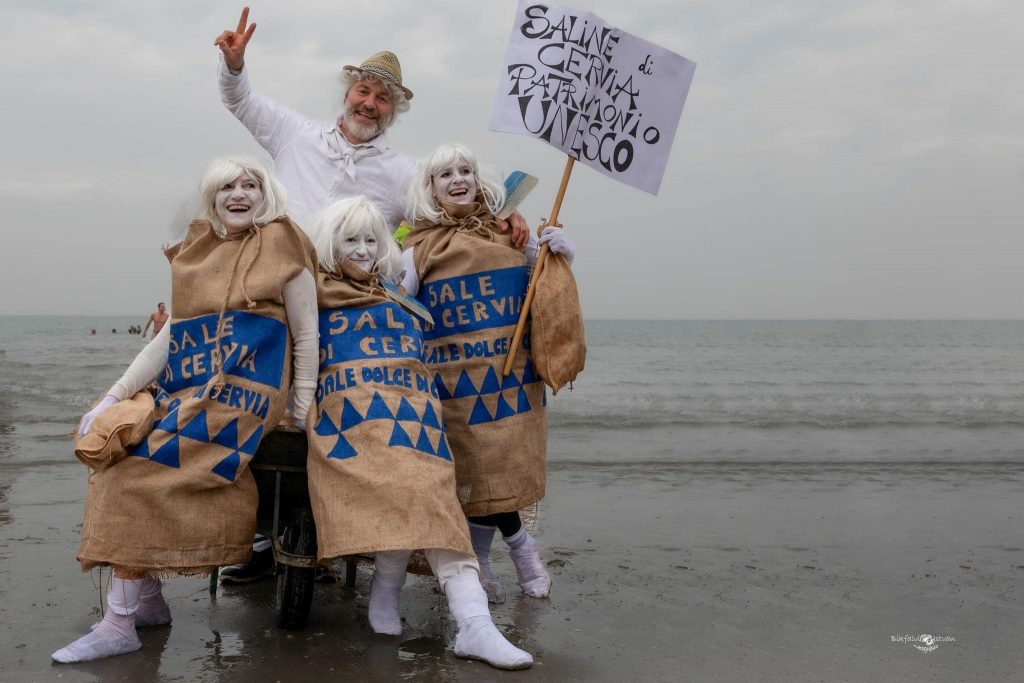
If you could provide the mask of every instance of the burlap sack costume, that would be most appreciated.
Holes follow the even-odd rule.
[[[525,296],[528,280],[525,255],[513,247],[510,235],[499,231],[490,212],[479,203],[458,206],[442,204],[447,213],[439,224],[421,224],[405,239],[404,247],[415,247],[414,258],[421,285],[417,298],[431,313],[436,324],[425,332],[424,360],[432,373],[443,405],[445,426],[456,463],[457,491],[467,517],[516,511],[544,497],[546,476],[546,425],[544,385],[534,371],[526,335],[511,374],[502,382],[500,373]]]
[[[204,574],[213,567],[247,561],[256,524],[257,490],[248,465],[263,435],[278,424],[284,410],[291,379],[291,345],[282,293],[284,285],[304,269],[315,272],[314,250],[307,237],[285,216],[272,223],[225,239],[218,238],[208,221],[193,221],[185,240],[166,251],[172,271],[172,304],[168,363],[158,381],[154,426],[150,436],[115,465],[91,475],[78,557],[84,571],[98,565],[113,565],[125,579],[148,571]]]
[[[115,403],[102,412],[93,420],[88,434],[80,437],[76,429],[75,444],[75,454],[79,461],[91,469],[99,471],[115,464],[124,458],[130,450],[147,438],[152,430],[155,407],[153,396],[147,391],[141,391],[129,399]]]
[[[317,528],[318,560],[360,553],[402,549],[437,548],[473,555],[468,528],[455,493],[455,469],[441,418],[441,406],[432,377],[421,361],[423,338],[419,319],[388,298],[374,275],[343,261],[339,278],[321,272],[317,288],[320,312],[320,368],[315,408],[307,419],[310,450],[307,466],[311,502]]]
[[[530,336],[532,355],[537,373],[546,384],[551,387],[553,396],[566,384],[571,383],[584,368],[586,353],[585,335],[582,314],[575,279],[570,266],[562,255],[549,253],[545,259],[542,271],[538,277],[533,299],[530,308],[530,318],[532,329]]]

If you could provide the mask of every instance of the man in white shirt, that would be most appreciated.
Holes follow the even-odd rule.
[[[275,161],[275,174],[289,192],[289,216],[305,229],[314,214],[337,200],[358,195],[366,195],[382,210],[393,228],[397,228],[403,217],[407,189],[415,171],[416,159],[392,150],[386,134],[387,128],[394,123],[397,114],[408,110],[413,93],[402,84],[401,65],[392,52],[378,52],[358,66],[345,65],[342,75],[345,92],[343,113],[334,121],[314,121],[251,89],[244,63],[245,48],[255,29],[255,23],[246,27],[249,9],[244,8],[236,31],[226,30],[214,41],[222,54],[219,70],[219,84],[222,102]]]
[[[378,52],[358,66],[343,66],[344,105],[342,114],[334,121],[314,121],[251,89],[244,63],[245,49],[255,30],[256,24],[247,25],[249,10],[247,6],[243,10],[236,30],[224,30],[214,42],[222,54],[219,70],[219,86],[223,103],[246,127],[275,162],[275,175],[289,192],[288,213],[300,226],[306,226],[310,217],[339,199],[361,195],[368,196],[382,211],[393,228],[397,228],[403,218],[408,189],[416,170],[417,159],[391,149],[386,133],[399,113],[408,111],[413,94],[403,83],[399,60],[392,52]],[[512,231],[516,246],[525,247],[529,237],[529,227],[517,211],[506,221],[498,219],[499,226]]]

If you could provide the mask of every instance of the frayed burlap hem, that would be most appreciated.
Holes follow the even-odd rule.
[[[429,564],[424,551],[420,548],[412,552],[407,568],[407,572],[420,576],[434,576],[433,571]],[[374,565],[374,558],[372,553],[358,553],[360,554],[345,555],[327,559],[320,561],[323,566],[330,567],[334,562],[345,561],[353,561],[360,565]],[[462,553],[463,551],[459,549],[447,549]]]
[[[324,553],[318,551],[318,564],[329,565],[335,560],[342,559],[352,556],[371,557],[374,553],[401,550],[414,550],[413,557],[422,556],[423,543],[416,548],[412,548],[407,544],[380,544],[359,546],[350,548],[341,548],[333,547]],[[427,544],[430,549],[439,549],[467,555],[474,555],[471,545],[467,544],[462,546],[450,543]]]
[[[225,554],[210,562],[215,558],[205,558],[194,564],[190,562],[182,565],[162,563],[156,566],[128,565],[108,561],[82,558],[78,558],[83,572],[88,572],[95,568],[108,567],[112,569],[115,577],[122,579],[139,579],[149,576],[157,578],[173,578],[177,576],[189,576],[202,577],[209,576],[212,572],[220,567],[233,565],[247,562],[251,557],[251,547],[231,554]]]
[[[483,501],[464,503],[462,507],[463,513],[468,517],[478,517],[507,512],[518,512],[535,505],[545,496],[542,490],[539,495],[535,495],[497,501]]]
[[[223,565],[199,567],[158,568],[148,569],[136,567],[124,567],[97,562],[81,562],[82,572],[88,572],[97,568],[111,568],[114,576],[119,579],[130,580],[136,580],[148,577],[167,579],[182,576],[207,577],[216,569]]]

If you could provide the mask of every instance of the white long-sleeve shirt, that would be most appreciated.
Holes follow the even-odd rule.
[[[310,220],[315,214],[339,199],[366,194],[384,214],[393,230],[404,217],[407,193],[416,171],[416,159],[392,150],[385,132],[363,145],[352,145],[341,132],[336,121],[314,121],[252,90],[245,67],[237,74],[232,73],[221,56],[217,73],[222,102],[274,159],[276,176],[288,192],[288,215],[309,233]]]
[[[308,270],[304,270],[286,283],[282,291],[289,329],[292,339],[293,361],[293,377],[289,405],[295,426],[304,428],[306,415],[314,397],[318,373],[318,317],[315,280]],[[120,400],[124,400],[134,395],[156,380],[168,362],[171,324],[165,324],[158,335],[139,353],[122,376],[107,393]]]

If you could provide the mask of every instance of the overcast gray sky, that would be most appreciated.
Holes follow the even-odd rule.
[[[588,318],[1021,318],[1024,266],[1021,198],[1024,194],[1024,78],[1019,49],[1024,3],[1000,0],[707,2],[581,0],[565,3],[685,56],[698,64],[659,196],[653,197],[577,165],[560,216],[578,244],[576,272]],[[0,314],[148,314],[158,300],[169,300],[169,268],[159,248],[187,223],[189,202],[208,159],[229,152],[265,155],[220,103],[216,89],[214,36],[235,24],[243,4],[190,0],[4,0],[1,11],[0,197],[6,224],[0,258]],[[566,157],[540,141],[486,130],[516,6],[515,0],[351,1],[250,2],[257,29],[246,55],[253,85],[279,101],[316,118],[334,117],[339,107],[338,69],[385,48],[397,53],[415,100],[391,131],[397,149],[421,156],[443,141],[462,141],[499,172],[524,169],[542,180],[521,210],[532,223],[549,212]]]

